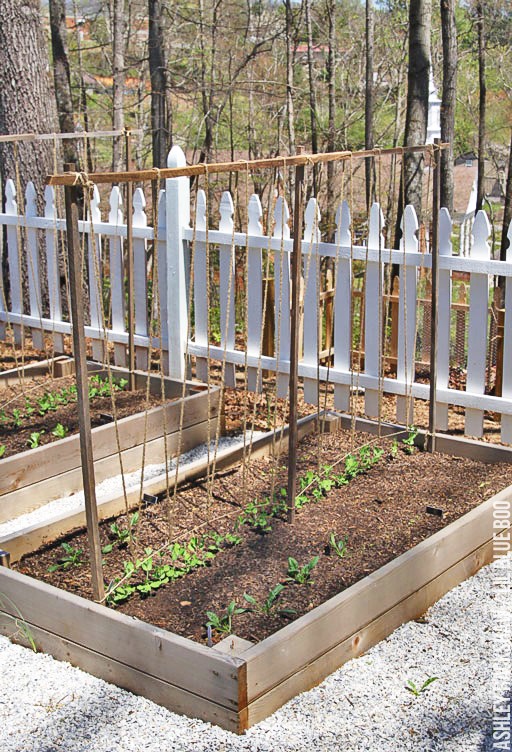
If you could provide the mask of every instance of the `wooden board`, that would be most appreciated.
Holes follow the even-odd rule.
[[[46,376],[54,371],[55,375],[59,375],[57,372],[62,362],[69,362],[67,356],[59,356],[54,358],[27,364],[23,364],[18,368],[10,369],[0,373],[0,390],[10,386],[14,386],[19,384],[25,380],[30,379],[36,376]]]

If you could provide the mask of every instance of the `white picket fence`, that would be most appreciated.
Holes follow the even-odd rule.
[[[198,191],[194,221],[191,225],[189,178],[167,179],[165,190],[160,192],[158,218],[158,285],[162,345],[167,354],[167,371],[178,380],[185,377],[187,356],[195,356],[197,376],[205,380],[210,359],[224,361],[226,384],[235,385],[235,366],[247,367],[249,389],[261,388],[261,369],[276,372],[279,395],[285,396],[288,384],[290,332],[290,261],[293,243],[288,225],[289,209],[283,197],[275,202],[272,235],[262,233],[262,207],[257,195],[250,197],[248,226],[243,232],[234,230],[232,197],[226,191],[220,200],[218,228],[207,226],[205,193]],[[411,423],[411,397],[429,399],[429,385],[415,380],[417,321],[417,291],[420,268],[431,269],[431,254],[419,252],[418,223],[413,207],[406,207],[403,220],[403,238],[399,250],[384,246],[384,217],[378,203],[370,210],[367,246],[352,244],[350,208],[344,200],[337,209],[335,242],[322,241],[317,203],[313,197],[305,209],[302,248],[304,280],[304,326],[299,375],[303,378],[305,400],[316,404],[319,380],[333,383],[335,408],[349,411],[351,389],[365,389],[365,413],[377,417],[381,392],[397,395],[397,421]],[[512,443],[512,245],[506,263],[490,259],[490,225],[485,212],[479,212],[473,224],[472,241],[468,256],[453,256],[451,242],[452,220],[444,208],[440,217],[440,242],[436,418],[438,430],[447,429],[448,404],[465,408],[465,434],[482,437],[484,410],[501,414],[501,440]],[[0,336],[4,336],[9,321],[19,342],[23,327],[30,327],[36,346],[42,346],[42,331],[52,332],[56,351],[62,350],[62,337],[71,331],[70,321],[64,320],[58,269],[62,269],[61,232],[65,232],[65,218],[57,215],[53,188],[45,189],[45,217],[36,216],[34,188],[28,185],[24,212],[18,211],[13,182],[7,181],[6,214],[0,214],[0,225],[6,225],[11,304],[8,311],[3,290],[0,299]],[[109,219],[102,221],[97,189],[92,199],[90,215],[78,225],[86,247],[90,317],[85,334],[92,339],[94,358],[102,360],[105,337],[113,343],[116,363],[125,364],[128,338],[125,305],[125,263],[123,243],[127,233],[118,187],[111,189]],[[139,187],[134,193],[132,212],[135,283],[135,340],[137,368],[147,368],[149,348],[159,346],[158,336],[150,334],[147,273],[148,243],[154,239],[154,229],[147,224],[144,193]],[[467,378],[465,390],[449,388],[452,294],[452,273],[468,273],[470,292],[467,340]],[[506,276],[503,377],[502,397],[485,394],[488,335],[489,280],[496,276]],[[384,268],[390,262],[400,267],[399,328],[396,378],[382,375],[383,330],[382,323]],[[319,365],[319,265],[324,258],[332,258],[335,271],[334,318],[334,357],[332,366]],[[355,261],[364,266],[364,369],[356,372],[351,367],[353,324],[351,319],[352,267]],[[261,355],[264,263],[267,251],[273,260],[275,351],[272,357]],[[237,346],[235,334],[235,254],[247,260],[247,316],[246,350]],[[218,253],[218,278],[220,309],[220,343],[209,342],[208,279],[208,254]],[[111,314],[107,330],[103,326],[100,299],[102,287],[94,282],[108,266]],[[29,311],[24,311],[21,275],[22,251],[28,271]],[[183,166],[186,160],[180,147],[172,147],[168,166]],[[190,329],[188,319],[189,283],[192,266],[193,314]],[[47,279],[41,279],[38,245],[46,255]],[[41,310],[41,284],[48,288],[49,311]],[[25,233],[26,243],[20,244],[20,229]]]

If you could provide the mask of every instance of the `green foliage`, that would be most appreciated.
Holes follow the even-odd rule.
[[[438,677],[430,677],[418,688],[415,683],[411,680],[407,680],[407,684],[406,689],[410,692],[416,697],[419,697],[434,681],[438,680]]]
[[[68,431],[68,430],[64,425],[59,422],[55,427],[52,432],[52,436],[53,435],[59,438],[63,438],[67,435]]]
[[[205,626],[211,626],[213,630],[220,634],[230,635],[232,631],[232,622],[234,616],[245,613],[248,609],[237,606],[235,601],[231,601],[226,609],[224,613],[218,614],[212,611],[207,611],[206,615],[208,619]]]
[[[334,551],[339,558],[343,558],[347,552],[347,548],[348,536],[342,537],[344,538],[337,539],[335,533],[331,531],[329,538],[328,544],[331,551]]]
[[[65,552],[63,556],[60,556],[56,563],[48,567],[48,572],[54,572],[58,570],[65,569],[72,567],[79,567],[83,562],[82,557],[83,553],[83,549],[73,547],[70,543],[62,542],[61,547]]]
[[[404,450],[407,454],[412,455],[415,449],[415,439],[418,433],[417,429],[413,426],[408,427],[408,434],[407,438],[401,440],[404,446]]]
[[[275,587],[271,589],[264,601],[260,602],[250,594],[244,593],[244,598],[250,607],[249,610],[269,616],[275,611],[280,615],[290,615],[296,613],[294,609],[288,608],[278,608],[278,599],[285,587],[282,583],[278,583]]]
[[[0,458],[3,458],[6,452],[6,445],[2,444],[0,444]]]
[[[308,562],[302,566],[298,564],[297,560],[292,557],[288,557],[288,568],[287,572],[288,576],[287,581],[292,581],[298,584],[313,584],[311,577],[313,570],[319,562],[319,556],[315,556]]]
[[[30,437],[28,441],[29,447],[32,449],[39,447],[40,445],[41,436],[45,433],[44,430],[40,430],[42,431],[37,431],[31,432]]]

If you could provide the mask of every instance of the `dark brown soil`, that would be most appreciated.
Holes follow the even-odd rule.
[[[117,608],[123,612],[197,641],[205,641],[206,610],[222,613],[231,601],[243,607],[245,592],[262,602],[277,583],[287,583],[278,601],[281,608],[294,608],[293,620],[367,575],[450,523],[505,486],[512,483],[512,465],[491,465],[435,454],[416,452],[409,456],[401,446],[394,457],[391,440],[378,440],[376,444],[384,449],[384,455],[376,465],[341,488],[332,490],[316,503],[310,502],[298,512],[295,524],[289,525],[281,518],[271,520],[272,532],[258,533],[244,525],[239,528],[242,542],[218,553],[211,564],[159,589],[154,596],[142,598],[137,594]],[[196,483],[182,490],[175,500],[159,502],[142,511],[136,534],[135,551],[117,547],[103,557],[106,582],[122,575],[124,562],[151,547],[158,550],[169,540],[184,539],[213,530],[223,534],[232,530],[242,507],[255,498],[261,500],[272,492],[272,475],[277,492],[286,482],[287,457],[283,455],[276,464],[269,458],[252,461],[246,471],[241,468],[219,474],[208,494],[207,483]],[[17,565],[19,570],[69,591],[91,598],[89,570],[87,564],[51,573],[46,570],[63,554],[60,541],[27,557]],[[317,469],[319,455],[322,465],[333,464],[350,451],[376,439],[367,435],[342,432],[321,437],[309,436],[300,443],[298,475]],[[288,621],[284,616],[247,613],[234,617],[233,631],[240,636],[256,642],[280,628]],[[287,557],[294,557],[302,566],[318,555],[319,561],[313,572],[313,583],[301,585],[287,582]],[[339,539],[347,535],[347,554],[341,559],[327,545],[331,531]],[[83,530],[64,539],[87,552],[87,540]],[[427,504],[444,510],[442,518],[426,513]],[[109,543],[109,523],[102,524],[102,544]],[[168,518],[173,522],[169,535]],[[342,471],[345,461],[336,466]]]
[[[56,425],[60,422],[67,430],[67,436],[78,432],[78,418],[76,401],[58,405],[57,409],[47,412],[43,415],[39,414],[37,400],[47,393],[58,393],[75,384],[75,377],[53,379],[49,376],[42,376],[31,379],[27,379],[19,384],[4,388],[0,392],[0,444],[5,446],[4,458],[29,449],[30,434],[36,432],[41,433],[40,446],[60,440],[58,436],[52,435]],[[146,409],[146,391],[142,389],[133,392],[120,390],[114,392],[117,419],[129,416]],[[92,428],[109,423],[109,416],[113,414],[112,397],[95,396],[90,402]],[[161,398],[149,395],[148,408],[161,404]],[[19,410],[21,425],[17,425],[13,415],[14,410]]]

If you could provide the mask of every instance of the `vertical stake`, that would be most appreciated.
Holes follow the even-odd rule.
[[[289,431],[287,504],[287,521],[293,524],[295,516],[295,505],[297,469],[296,465],[298,436],[297,421],[298,367],[299,347],[299,327],[300,317],[299,304],[302,257],[304,165],[300,165],[295,167],[295,189],[293,215],[293,249],[291,261],[291,326],[290,349],[289,396]],[[302,153],[302,147],[297,147],[297,154]]]
[[[78,190],[76,186],[65,186],[65,201],[71,312],[73,346],[76,369],[77,391],[77,404],[79,423],[81,460],[87,528],[90,553],[93,596],[96,601],[104,599],[104,590],[95,485],[88,389],[88,380],[85,337],[84,333],[83,294],[81,283],[80,241],[78,227],[78,209],[77,198]],[[75,164],[65,164],[66,172],[75,171]]]
[[[135,357],[134,330],[135,326],[134,315],[134,283],[133,258],[133,183],[129,180],[126,185],[126,201],[127,235],[126,250],[127,266],[128,288],[128,355],[129,377],[129,387],[130,391],[135,391]],[[132,168],[131,151],[131,133],[129,129],[125,129],[125,146],[126,170],[130,172]]]
[[[439,147],[441,140],[436,138],[434,144],[433,195],[431,246],[432,267],[431,288],[431,321],[430,344],[430,368],[429,403],[429,421],[427,441],[427,448],[430,453],[435,452],[436,412],[437,368],[438,328],[438,290],[439,226],[440,204],[440,173],[441,151]]]

